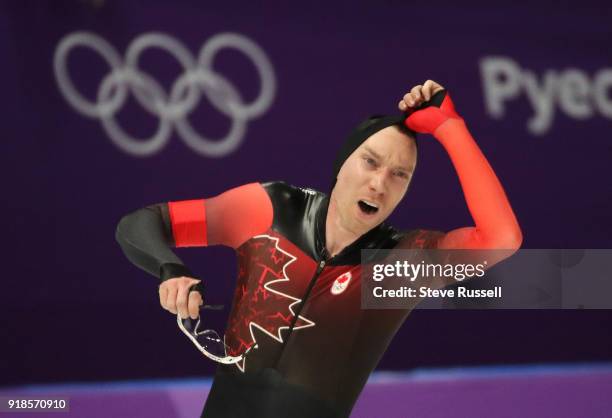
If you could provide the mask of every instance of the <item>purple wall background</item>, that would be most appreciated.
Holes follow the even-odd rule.
[[[597,112],[586,120],[571,119],[555,105],[555,117],[547,133],[534,137],[525,127],[533,112],[525,94],[507,102],[505,117],[495,120],[486,112],[479,60],[487,56],[506,56],[541,78],[545,71],[576,68],[590,76],[610,66],[611,10],[605,2],[581,2],[579,9],[540,4],[526,10],[510,3],[469,10],[448,2],[415,6],[398,2],[365,2],[344,8],[327,4],[300,9],[281,4],[226,3],[214,6],[195,1],[103,2],[66,0],[50,2],[7,1],[0,5],[0,40],[2,85],[3,209],[6,230],[2,252],[5,256],[0,326],[3,331],[1,384],[199,375],[212,373],[214,365],[204,360],[177,331],[174,318],[158,307],[155,279],[134,268],[123,256],[114,240],[114,227],[123,214],[150,203],[210,196],[245,182],[282,179],[291,183],[327,190],[335,149],[353,125],[371,113],[394,112],[397,101],[410,87],[429,78],[439,81],[451,91],[456,105],[502,181],[525,233],[524,248],[612,248],[612,184],[607,170],[612,156],[611,119]],[[99,123],[76,113],[59,92],[52,68],[53,53],[61,37],[78,30],[92,31],[109,41],[123,56],[129,42],[142,33],[158,30],[176,37],[194,54],[207,39],[220,32],[233,31],[248,36],[264,49],[275,69],[278,88],[274,103],[261,118],[249,122],[244,143],[236,152],[219,159],[198,156],[174,135],[163,151],[149,158],[131,157],[113,145]],[[383,369],[469,364],[611,361],[610,311],[416,311],[400,331],[381,364]],[[448,229],[467,225],[471,222],[454,171],[442,148],[430,137],[421,138],[419,165],[409,194],[392,219],[397,226]],[[229,302],[235,270],[232,251],[224,248],[180,250],[182,259],[209,283],[209,302]],[[248,101],[257,96],[258,86],[253,68],[243,56],[231,52],[221,56],[214,68],[229,77]],[[70,65],[73,80],[91,99],[108,66],[90,51],[76,51]],[[142,65],[167,88],[182,71],[173,58],[155,50],[144,55]],[[131,99],[118,118],[129,133],[145,136],[152,132],[157,122]],[[224,134],[228,120],[205,102],[190,117],[199,131],[218,136]]]

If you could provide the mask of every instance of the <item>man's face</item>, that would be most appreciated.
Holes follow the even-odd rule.
[[[416,145],[413,140],[400,131],[398,127],[390,126],[379,131],[370,137],[355,150],[344,163],[338,174],[336,183],[332,195],[340,221],[346,229],[356,232],[367,231],[381,223],[391,214],[406,192],[413,174],[416,163]]]

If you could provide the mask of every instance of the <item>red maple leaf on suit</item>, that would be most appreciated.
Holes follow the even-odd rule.
[[[279,247],[279,238],[263,235],[251,239],[238,249],[239,260],[237,286],[234,296],[232,312],[229,321],[225,341],[228,347],[228,355],[239,355],[243,353],[250,347],[257,348],[257,342],[252,329],[257,328],[278,342],[283,344],[283,338],[281,331],[290,327],[300,300],[297,296],[288,295],[278,290],[279,284],[292,280],[287,275],[287,267],[297,258]],[[314,326],[313,322],[299,315],[293,330]],[[240,370],[244,371],[246,358],[236,364]]]

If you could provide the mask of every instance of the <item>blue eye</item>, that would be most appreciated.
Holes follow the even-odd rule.
[[[367,164],[372,166],[376,166],[376,161],[374,159],[367,157],[366,156],[365,160]]]

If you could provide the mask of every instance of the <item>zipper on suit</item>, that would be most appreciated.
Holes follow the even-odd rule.
[[[310,281],[309,285],[302,299],[299,307],[294,316],[287,335],[283,343],[283,348],[282,346],[281,353],[282,353],[288,341],[292,334],[293,330],[298,318],[302,311],[311,292],[313,287],[324,268],[327,262],[332,259],[322,260],[320,261],[316,270]]]

